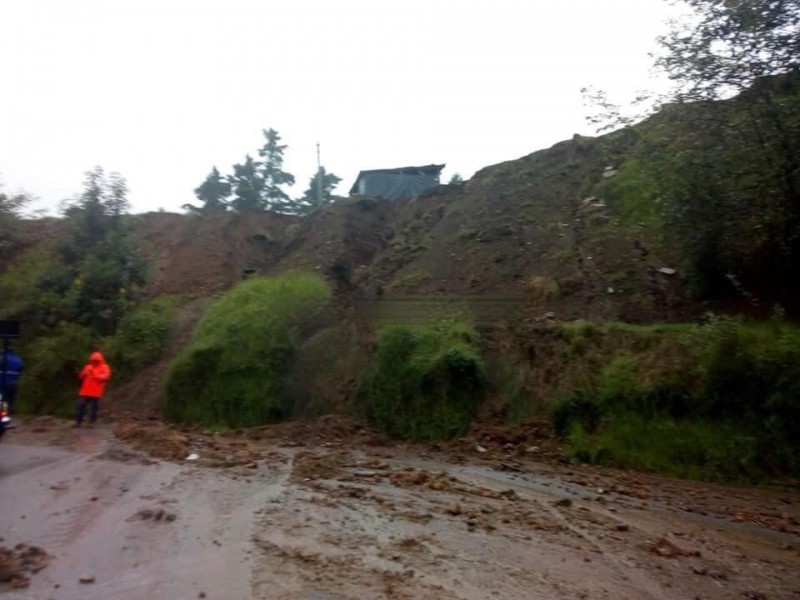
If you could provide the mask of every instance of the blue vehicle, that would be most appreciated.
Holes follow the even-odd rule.
[[[16,321],[0,320],[0,339],[3,343],[2,353],[0,355],[0,439],[2,438],[6,430],[13,428],[10,412],[15,399],[18,382],[24,368],[24,362],[9,346],[9,339],[16,339],[20,337],[20,323]]]

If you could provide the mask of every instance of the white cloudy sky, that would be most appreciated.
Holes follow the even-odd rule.
[[[579,89],[591,83],[622,97],[648,85],[649,59],[670,7],[659,0],[1,0],[0,15],[0,178],[8,191],[24,189],[40,198],[39,205],[51,207],[80,190],[84,171],[96,165],[121,172],[129,181],[134,212],[160,209],[175,210],[194,199],[192,191],[215,164],[223,173],[262,144],[261,128],[275,127],[288,145],[285,167],[298,178],[290,193],[299,196],[316,168],[316,141],[321,143],[323,165],[344,179],[337,191],[345,194],[360,169],[399,167],[412,164],[446,163],[445,180],[455,171],[467,177],[483,166],[520,157],[578,133],[590,134]]]

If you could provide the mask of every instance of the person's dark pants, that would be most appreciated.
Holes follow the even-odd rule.
[[[7,402],[8,406],[8,410],[9,414],[13,414],[13,407],[16,396],[17,386],[15,385],[8,385],[8,384],[2,388],[2,397],[3,401]]]
[[[89,423],[95,423],[97,419],[99,406],[99,397],[92,397],[82,396],[78,398],[78,403],[76,419],[76,423],[79,427],[83,422],[87,404],[90,410],[89,419]]]

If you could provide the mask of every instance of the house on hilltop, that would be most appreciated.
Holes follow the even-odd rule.
[[[418,195],[428,189],[440,184],[440,174],[445,165],[436,165],[432,164],[425,166],[396,168],[392,169],[380,169],[360,171],[359,175],[350,190],[350,195],[358,194],[380,197],[386,199],[395,199],[412,197]]]

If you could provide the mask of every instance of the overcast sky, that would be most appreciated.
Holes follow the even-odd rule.
[[[121,172],[129,182],[134,213],[162,209],[173,211],[194,200],[193,191],[215,164],[223,174],[262,144],[261,128],[276,128],[287,145],[285,168],[298,178],[290,194],[301,195],[316,169],[316,142],[321,143],[322,165],[344,179],[336,193],[346,194],[359,170],[446,162],[445,181],[456,171],[467,178],[484,166],[520,157],[577,134],[594,134],[585,123],[580,88],[593,83],[620,98],[649,85],[649,53],[670,9],[662,0],[3,0],[0,5],[0,178],[8,192],[23,189],[40,198],[39,206],[51,207],[80,191],[84,172],[96,165]]]

